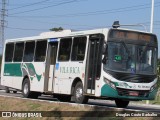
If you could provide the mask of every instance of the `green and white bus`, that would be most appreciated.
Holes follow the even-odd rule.
[[[68,101],[73,100],[77,103],[87,103],[88,99],[104,99],[115,100],[116,105],[123,108],[128,106],[129,101],[150,100],[154,100],[157,90],[157,66],[158,44],[156,35],[149,33],[140,31],[121,28],[106,28],[100,29],[73,32],[70,30],[66,30],[59,32],[49,32],[43,33],[38,36],[6,40],[5,43],[2,61],[1,78],[1,85],[6,86],[6,88],[11,88],[22,91],[23,96],[27,98],[36,98],[42,94],[50,94],[62,101]]]

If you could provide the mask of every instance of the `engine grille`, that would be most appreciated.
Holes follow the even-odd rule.
[[[117,88],[118,94],[121,96],[131,96],[144,97],[148,97],[149,93],[149,90],[131,90],[119,88]],[[137,93],[137,95],[132,95],[129,93]]]
[[[119,72],[111,71],[107,70],[106,72],[107,72],[115,78],[121,81],[129,82],[134,83],[149,83],[153,81],[154,81],[154,79],[158,76],[154,75],[145,75],[135,74],[127,73]]]

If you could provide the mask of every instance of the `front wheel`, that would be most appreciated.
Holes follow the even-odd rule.
[[[28,78],[26,78],[23,83],[22,86],[22,93],[23,97],[28,98],[36,98],[34,99],[38,98],[38,97],[40,94],[36,92],[31,92],[30,89],[30,83]]]
[[[129,102],[129,101],[122,100],[120,99],[116,99],[115,102],[117,107],[120,108],[126,108],[128,106]]]
[[[88,100],[87,96],[84,96],[83,93],[83,86],[81,82],[78,82],[75,87],[74,92],[74,101],[77,103],[81,103],[81,104],[89,102],[88,101]]]
[[[27,78],[26,78],[23,83],[22,86],[22,93],[23,97],[28,98],[31,96],[30,87],[29,79]]]

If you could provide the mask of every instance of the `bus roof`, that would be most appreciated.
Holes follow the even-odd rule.
[[[8,39],[5,41],[6,43],[11,42],[19,41],[34,40],[46,39],[53,38],[59,38],[64,37],[77,36],[90,34],[103,33],[107,34],[107,32],[111,29],[127,30],[132,31],[139,32],[148,33],[150,32],[146,32],[137,30],[122,28],[103,28],[101,29],[86,30],[82,31],[73,31],[73,32],[70,30],[64,30],[57,32],[52,31],[50,32],[44,32],[42,33],[38,36],[24,37],[22,38]]]

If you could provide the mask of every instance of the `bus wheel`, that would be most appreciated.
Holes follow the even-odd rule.
[[[5,93],[10,93],[10,91],[8,87],[5,87]]]
[[[126,108],[128,106],[129,102],[130,101],[125,101],[120,99],[116,99],[115,102],[117,107],[120,108]]]
[[[26,78],[23,83],[22,86],[22,93],[23,97],[28,98],[31,96],[30,88],[30,84],[28,78]]]
[[[83,93],[83,86],[81,82],[78,82],[75,87],[74,92],[74,101],[77,103],[83,103],[81,104],[86,103],[88,102],[88,100],[87,96],[84,96]]]

